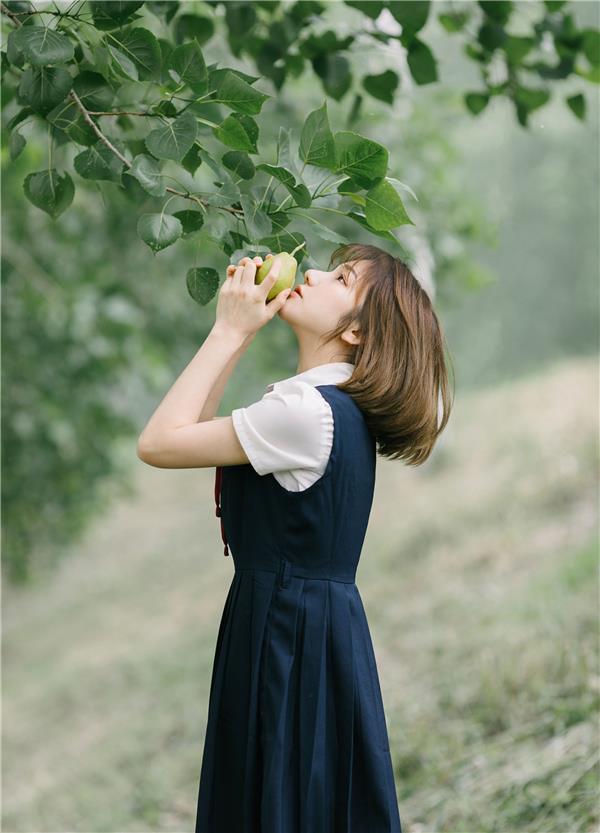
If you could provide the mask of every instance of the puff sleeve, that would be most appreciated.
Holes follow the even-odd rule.
[[[259,475],[298,470],[315,472],[319,475],[325,472],[333,440],[334,423],[330,405],[314,386],[302,380],[290,380],[278,383],[259,400],[246,407],[234,409],[231,415],[236,434],[252,466]]]

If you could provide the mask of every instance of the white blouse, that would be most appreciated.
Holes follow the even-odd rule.
[[[330,405],[314,386],[324,384],[335,384],[347,380],[354,370],[355,364],[347,362],[330,362],[314,367],[288,378],[269,384],[262,398],[246,407],[234,409],[231,415],[236,434],[252,466],[260,476],[271,473],[287,491],[303,491],[321,477],[326,468],[333,442],[334,422]]]

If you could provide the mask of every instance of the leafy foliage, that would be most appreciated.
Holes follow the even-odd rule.
[[[302,238],[294,227],[298,209],[322,210],[318,200],[334,193],[339,200],[332,208],[372,233],[398,243],[394,230],[412,221],[388,174],[389,153],[381,144],[350,130],[331,132],[326,100],[305,118],[297,153],[288,146],[286,158],[260,159],[258,118],[272,95],[255,85],[261,78],[269,80],[278,92],[310,64],[326,95],[340,102],[356,84],[349,55],[363,36],[387,43],[396,39],[406,51],[406,62],[416,86],[439,82],[436,58],[422,36],[434,8],[428,0],[345,3],[363,18],[356,31],[341,37],[332,29],[319,30],[313,25],[326,14],[327,4],[315,0],[291,4],[209,0],[210,16],[180,2],[88,2],[63,12],[39,11],[29,2],[6,2],[2,8],[13,25],[1,60],[6,71],[3,84],[5,106],[20,106],[9,122],[11,160],[17,157],[27,142],[18,128],[30,120],[48,129],[51,151],[56,145],[60,161],[26,176],[23,193],[34,205],[55,218],[72,205],[76,184],[66,168],[70,143],[84,147],[73,161],[74,171],[83,179],[107,181],[137,197],[139,205],[170,195],[165,203],[140,213],[137,233],[155,254],[204,226],[215,211],[229,213],[233,226],[213,239],[231,259],[285,245]],[[448,33],[465,36],[465,54],[479,65],[484,89],[464,93],[465,106],[474,117],[484,111],[493,96],[506,95],[513,100],[519,122],[526,127],[529,114],[550,100],[549,83],[574,73],[590,81],[598,82],[599,34],[595,29],[578,30],[561,2],[544,2],[545,14],[528,35],[508,34],[514,3],[495,0],[439,12],[438,20]],[[216,63],[207,65],[202,49],[218,31],[220,6],[231,54],[254,62],[258,76]],[[391,106],[401,92],[400,77],[392,68],[360,78],[360,89]],[[181,220],[184,209],[169,214],[165,208],[173,197],[194,204],[198,216],[184,225]],[[201,166],[210,168],[212,194],[200,194],[192,177]],[[554,67],[541,61],[540,43],[550,35],[559,61]],[[585,118],[585,97],[579,92],[565,101],[577,118]],[[375,23],[384,9],[399,26],[400,34],[390,34]],[[492,83],[491,64],[500,57],[504,62],[507,80]],[[213,298],[218,286],[210,285],[192,296],[203,305]],[[534,72],[547,83],[543,87],[529,86],[521,79],[524,72]],[[351,121],[358,119],[364,96],[355,91]],[[170,40],[154,33],[152,22],[162,23],[172,35]],[[288,198],[273,206],[274,191],[282,185]],[[323,171],[321,181],[305,175],[306,167]],[[143,140],[133,124],[143,119]],[[166,183],[171,180],[188,184],[182,190]],[[476,21],[477,35],[467,34]],[[575,64],[581,55],[587,65]],[[332,185],[331,174],[341,177]]]
[[[440,81],[435,57],[427,41],[427,27],[436,13],[433,3],[347,0],[348,24],[342,33],[327,24],[328,3],[307,0],[291,3],[209,0],[200,6],[186,2],[76,2],[60,10],[51,5],[40,9],[26,0],[0,4],[5,41],[2,51],[2,104],[9,165],[19,173],[24,204],[62,221],[37,255],[43,268],[25,285],[16,279],[13,258],[27,258],[28,238],[14,234],[19,218],[10,219],[19,254],[6,259],[6,338],[16,345],[34,321],[44,356],[54,357],[55,376],[45,375],[35,352],[25,344],[7,375],[3,454],[10,476],[4,484],[6,563],[13,576],[25,577],[36,546],[68,541],[100,505],[99,487],[116,473],[110,445],[134,428],[115,402],[99,401],[98,388],[115,389],[127,368],[137,379],[141,356],[152,350],[156,367],[170,358],[174,337],[167,307],[170,286],[152,323],[143,285],[94,275],[97,286],[80,277],[93,261],[79,245],[85,234],[78,208],[82,193],[98,193],[97,233],[103,244],[130,248],[137,232],[141,261],[145,244],[154,255],[201,232],[233,261],[246,254],[291,250],[304,243],[301,255],[309,255],[314,241],[348,242],[344,234],[326,220],[333,216],[401,250],[398,228],[414,224],[404,203],[412,188],[391,175],[389,149],[354,129],[369,97],[392,107],[408,93],[396,66],[373,73],[356,60],[365,41],[401,46],[415,88]],[[508,96],[524,128],[529,114],[549,101],[551,88],[572,74],[594,84],[599,80],[598,31],[577,29],[566,3],[538,3],[541,14],[529,33],[511,34],[511,2],[438,4],[437,19],[449,36],[463,38],[465,56],[480,68],[482,88],[465,92],[465,108],[477,117],[495,96]],[[324,91],[322,103],[306,115],[296,138],[286,126],[279,127],[275,153],[265,155],[274,98],[307,71]],[[188,264],[183,277],[189,296],[202,308],[214,298],[220,282],[215,268]],[[207,47],[217,36],[249,71],[206,60]],[[60,266],[65,295],[43,282],[61,258],[61,245],[77,251],[76,266]],[[348,119],[342,130],[331,126],[327,99],[348,103]],[[565,102],[576,118],[585,119],[585,95],[575,92]],[[401,34],[390,34],[377,23],[382,13],[396,23]],[[93,444],[93,455],[80,454],[84,439]],[[137,325],[123,324],[124,309]],[[549,45],[555,50],[555,63],[548,63]],[[19,202],[14,192],[7,204]]]

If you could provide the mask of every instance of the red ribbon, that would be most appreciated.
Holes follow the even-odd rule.
[[[221,526],[221,534],[224,545],[224,556],[229,556],[228,546],[225,533],[224,524],[222,517],[220,501],[222,478],[222,466],[216,466],[214,497],[215,496],[216,509],[215,513],[217,517],[221,518],[220,522]]]

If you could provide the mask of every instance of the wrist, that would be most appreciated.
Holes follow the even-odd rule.
[[[236,346],[239,347],[246,345],[253,339],[255,333],[244,333],[229,326],[215,323],[211,330],[211,334],[218,338]]]

